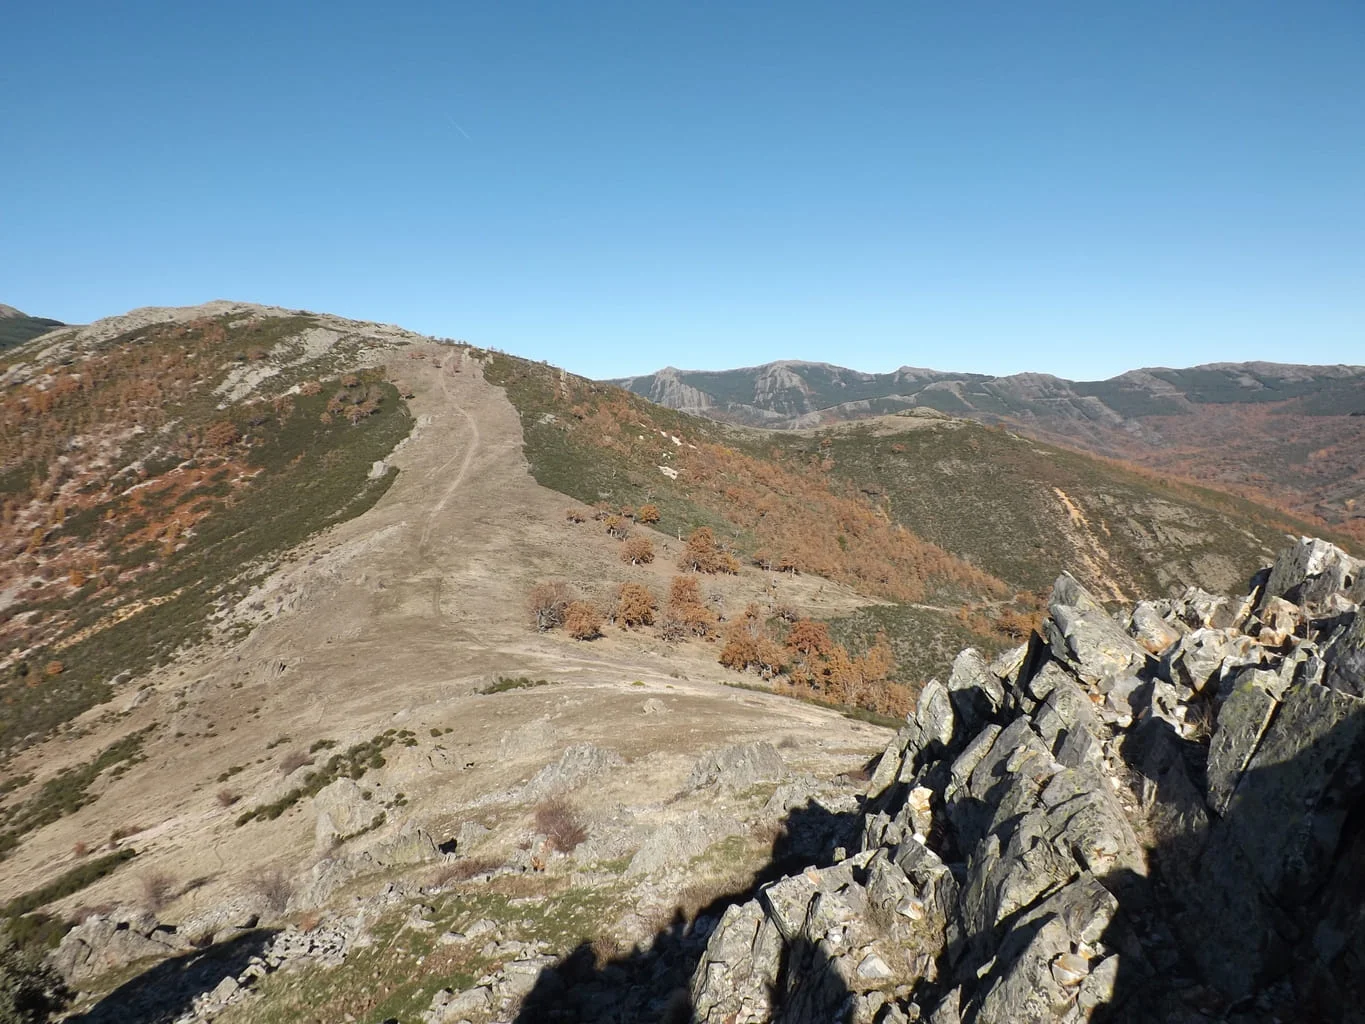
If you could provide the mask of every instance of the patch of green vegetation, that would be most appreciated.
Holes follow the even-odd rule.
[[[88,636],[78,636],[76,624],[63,635],[68,646],[59,654],[63,669],[56,678],[33,686],[31,674],[52,656],[43,647],[0,678],[0,697],[7,709],[0,721],[0,749],[11,747],[30,734],[42,735],[111,695],[110,677],[124,670],[137,675],[169,660],[178,650],[205,637],[216,610],[239,601],[265,575],[274,559],[320,530],[362,514],[382,497],[397,476],[395,467],[373,481],[368,472],[410,431],[412,419],[393,386],[371,371],[359,375],[377,400],[377,411],[353,425],[340,415],[323,422],[329,391],[297,396],[287,412],[254,428],[248,463],[257,475],[194,527],[177,550],[168,554],[151,545],[127,546],[117,553],[123,568],[158,567],[127,587],[120,600],[123,608],[142,603],[142,610]],[[110,617],[111,608],[90,602],[80,626]],[[134,524],[122,522],[118,528],[126,535]]]
[[[477,691],[480,695],[488,695],[521,689],[527,689],[549,685],[549,681],[544,679],[533,679],[525,676],[517,677],[509,677],[499,676],[496,680]],[[438,734],[433,730],[433,735]]]
[[[1235,581],[1218,578],[1212,559],[1243,581],[1279,546],[1290,519],[1219,491],[1174,484],[1103,461],[970,422],[956,422],[885,434],[866,424],[809,434],[770,434],[772,446],[791,457],[828,457],[832,475],[864,493],[876,496],[891,517],[924,538],[963,557],[1022,592],[1046,592],[1063,569],[1084,575],[1087,561],[1099,560],[1105,572],[1127,589],[1153,595],[1192,583],[1219,591]],[[1086,522],[1078,525],[1060,495],[1064,494]],[[1087,531],[1103,552],[1072,538]]]
[[[90,763],[65,770],[43,784],[38,791],[17,807],[4,809],[0,834],[0,860],[5,857],[25,835],[80,809],[95,799],[88,792],[89,787],[107,769],[112,769],[111,775],[119,774],[129,766],[143,759],[140,751],[149,727],[123,738],[106,748]]]
[[[69,870],[43,886],[8,901],[0,911],[0,916],[14,918],[27,914],[47,904],[81,890],[110,874],[122,864],[136,855],[136,851],[129,847],[91,860]]]
[[[16,317],[0,317],[0,351],[15,347],[58,328],[65,326],[62,322],[52,319],[23,315]]]
[[[742,529],[704,500],[694,500],[685,481],[672,480],[658,468],[672,458],[676,447],[670,437],[688,438],[687,443],[720,442],[728,437],[728,427],[656,405],[625,391],[579,378],[562,378],[561,370],[494,352],[483,370],[488,381],[503,388],[520,415],[523,431],[523,450],[537,483],[588,504],[607,502],[617,506],[656,504],[662,517],[655,527],[663,533],[687,533],[706,525],[746,549],[751,546]],[[569,427],[591,416],[599,404],[627,401],[639,420],[638,428],[615,439],[606,446]],[[572,399],[561,396],[561,379],[572,379]]]
[[[566,954],[581,944],[601,937],[603,924],[622,909],[622,885],[558,888],[552,882],[531,891],[523,878],[452,890],[432,900],[432,931],[419,932],[402,926],[409,908],[403,906],[376,922],[370,929],[374,942],[367,948],[357,949],[338,967],[268,975],[258,984],[259,997],[233,1010],[236,1024],[309,1024],[317,1020],[418,1020],[428,1008],[436,991],[448,987],[458,992],[471,988],[500,961],[482,954],[482,942],[434,946],[430,937],[445,930],[464,931],[481,918],[499,923],[499,934],[525,942],[542,941],[550,950]]]
[[[33,775],[31,774],[16,774],[10,777],[0,781],[0,797],[21,788],[29,783],[33,780]]]
[[[416,737],[409,730],[391,730],[350,747],[342,753],[333,755],[320,769],[307,773],[302,785],[291,789],[276,801],[253,808],[240,814],[234,823],[239,827],[255,820],[274,820],[300,801],[314,795],[334,781],[341,778],[361,779],[368,771],[383,768],[386,762],[383,752],[396,742],[408,745],[410,739],[415,745]]]

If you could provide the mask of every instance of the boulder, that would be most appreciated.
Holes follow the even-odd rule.
[[[785,765],[780,754],[771,743],[757,741],[710,751],[697,760],[684,788],[690,791],[714,785],[726,791],[739,792],[763,783],[780,782],[785,775]]]
[[[571,746],[565,749],[558,761],[544,767],[527,784],[523,795],[525,799],[535,800],[570,791],[607,772],[624,766],[625,762],[617,752],[586,743]]]

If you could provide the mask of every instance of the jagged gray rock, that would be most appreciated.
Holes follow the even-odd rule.
[[[771,743],[758,741],[709,751],[698,760],[684,787],[689,791],[712,785],[731,791],[742,791],[761,783],[781,781],[785,773],[785,766],[780,754]]]
[[[763,888],[755,900],[730,908],[711,938],[691,986],[698,1022],[875,1022],[925,1020],[939,1024],[1050,1022],[1181,1020],[1352,1019],[1365,994],[1365,834],[1349,820],[1365,799],[1365,618],[1358,606],[1361,563],[1323,541],[1300,539],[1240,598],[1190,590],[1179,598],[1139,604],[1121,625],[1068,574],[1058,579],[1039,639],[988,664],[974,650],[961,653],[946,687],[932,681],[878,763],[867,790],[858,852],[835,866],[817,865]]]

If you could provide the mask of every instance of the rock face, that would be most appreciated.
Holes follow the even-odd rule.
[[[755,900],[729,908],[711,937],[691,983],[695,1020],[706,1022],[932,1021],[936,1024],[1003,1024],[1007,1022],[1365,1020],[1365,639],[1359,582],[1365,565],[1322,541],[1302,539],[1281,555],[1246,598],[1227,599],[1192,590],[1179,599],[1142,603],[1123,620],[1113,618],[1068,574],[1057,580],[1045,625],[1028,645],[989,664],[973,650],[958,656],[948,687],[932,681],[875,770],[863,810],[860,848],[838,863],[819,865],[761,888]]]

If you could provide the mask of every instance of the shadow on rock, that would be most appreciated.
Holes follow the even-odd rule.
[[[711,934],[728,907],[753,899],[764,886],[796,870],[832,862],[837,848],[856,845],[860,814],[838,813],[813,801],[789,811],[773,844],[770,859],[744,888],[721,895],[689,917],[679,906],[668,925],[628,953],[603,959],[590,943],[583,943],[560,962],[542,971],[521,1007],[516,1024],[642,1024],[653,1020],[665,1024],[686,1024],[694,1018],[689,986]],[[813,1003],[840,1005],[847,999],[847,989],[832,971],[823,970],[818,951],[795,942],[783,951],[783,967],[771,999],[777,1022],[813,1020],[803,1008]],[[818,1018],[833,1024],[843,1018],[835,1014]]]
[[[277,932],[261,928],[239,936],[231,940],[161,962],[115,989],[84,1014],[70,1018],[67,1024],[168,1024],[191,1009],[197,997],[213,991],[229,979],[235,980],[249,965],[253,957],[261,957]]]
[[[1157,842],[1151,851],[1151,879],[1105,878],[1105,885],[1120,898],[1123,913],[1103,939],[1108,946],[1141,954],[1122,956],[1109,1014],[1095,1018],[1133,1022],[1165,1018],[1194,1004],[1237,1024],[1256,1021],[1365,1022],[1365,701],[1316,685],[1290,691],[1284,704],[1270,710],[1254,757],[1231,786],[1221,813],[1207,803],[1197,782],[1206,765],[1216,772],[1221,752],[1216,733],[1212,750],[1179,736],[1164,722],[1150,722],[1125,748],[1125,759],[1147,784]]]

